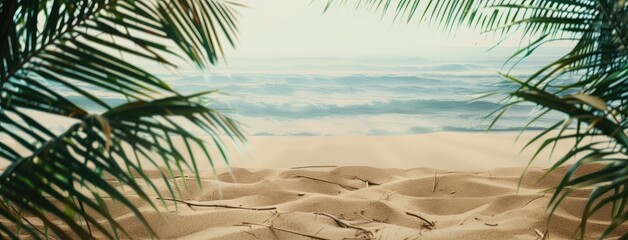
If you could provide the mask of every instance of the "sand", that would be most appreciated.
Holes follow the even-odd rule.
[[[218,182],[206,171],[202,180],[203,190],[199,189],[194,180],[187,180],[191,188],[179,197],[187,203],[179,203],[177,212],[172,202],[167,202],[168,210],[160,214],[146,205],[140,207],[159,237],[165,239],[309,239],[316,237],[320,239],[366,238],[379,239],[541,239],[547,226],[545,211],[550,195],[543,191],[557,181],[556,175],[538,185],[536,180],[544,172],[538,169],[530,170],[517,192],[520,168],[507,168],[475,172],[460,172],[420,168],[401,170],[353,166],[349,167],[294,169],[233,169],[234,180],[226,170],[220,172]],[[578,225],[581,207],[586,199],[586,192],[578,192],[559,207],[549,226],[549,236],[553,239],[571,239]],[[133,215],[121,209],[114,215],[130,232],[134,238],[148,238],[149,236]],[[587,231],[589,238],[598,236],[605,226],[604,218],[599,215],[593,217]],[[184,179],[177,182],[182,186]]]
[[[549,224],[546,217],[546,208],[552,192],[546,190],[560,181],[564,168],[541,182],[537,181],[549,164],[549,153],[543,153],[518,186],[522,171],[533,151],[518,152],[523,141],[513,145],[514,133],[435,133],[409,136],[301,137],[251,137],[248,152],[235,158],[230,170],[219,165],[217,177],[205,165],[201,175],[201,186],[193,179],[176,178],[177,185],[182,187],[179,199],[186,202],[164,201],[158,212],[131,194],[126,195],[136,203],[160,239],[353,239],[357,238],[386,239],[541,239],[549,236],[553,239],[572,239],[579,223],[582,208],[588,196],[588,190],[577,191],[560,206]],[[109,202],[114,216],[136,240],[150,237],[133,214],[119,205]],[[587,238],[597,238],[606,227],[607,221],[602,213],[593,216],[587,227]],[[156,170],[148,170],[147,175],[154,177],[162,196],[167,197],[168,191]],[[557,147],[557,154],[567,151],[568,143]],[[628,232],[628,226],[622,226],[618,233]],[[533,135],[527,134],[521,138],[528,139]],[[189,189],[183,188],[185,180]]]
[[[231,166],[254,168],[288,168],[309,165],[366,166],[382,168],[397,168],[404,169],[422,167],[461,171],[473,171],[488,170],[498,168],[525,166],[534,154],[540,143],[535,143],[525,150],[521,151],[527,142],[539,132],[526,132],[517,139],[517,132],[495,132],[491,133],[477,132],[438,132],[424,134],[396,136],[309,136],[305,137],[297,136],[259,136],[249,137],[248,153],[241,156],[235,156]],[[533,166],[542,167],[548,167],[552,165],[550,158],[550,151],[544,151],[539,156],[537,161],[533,162]],[[568,151],[571,143],[567,141],[557,144],[551,159],[555,159]]]

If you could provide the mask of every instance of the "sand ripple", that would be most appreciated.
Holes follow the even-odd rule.
[[[193,179],[177,179],[178,186],[184,186],[183,181],[187,181],[189,190],[182,189],[181,199],[196,206],[179,203],[175,212],[174,202],[166,201],[167,207],[159,213],[144,204],[139,206],[161,239],[313,239],[371,238],[376,239],[540,239],[539,233],[544,231],[547,225],[545,209],[552,192],[544,193],[545,189],[558,181],[561,171],[542,182],[536,182],[543,172],[539,169],[532,169],[518,186],[521,168],[498,169],[484,172],[448,172],[425,168],[418,168],[406,170],[363,167],[338,167],[333,168],[275,169],[252,169],[234,168],[231,172],[222,169],[216,178],[211,172],[203,173],[201,189]],[[571,239],[574,235],[588,191],[581,191],[566,199],[548,226],[552,239]],[[147,234],[132,214],[112,204],[113,214],[135,238],[149,238]],[[607,220],[600,213],[591,219],[587,231],[587,238],[596,238],[604,229]],[[164,195],[169,194],[162,182],[159,187]],[[617,232],[628,231],[628,227],[624,226]],[[159,174],[149,173],[157,178]],[[225,206],[246,208],[226,208]]]

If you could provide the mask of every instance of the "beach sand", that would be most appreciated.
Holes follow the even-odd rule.
[[[549,224],[546,217],[546,207],[553,191],[545,191],[559,182],[565,167],[539,183],[544,168],[551,164],[548,151],[542,154],[518,185],[521,174],[535,148],[519,153],[520,149],[533,134],[528,132],[514,145],[515,133],[451,133],[445,132],[408,136],[250,137],[248,150],[234,158],[230,169],[219,164],[216,176],[206,163],[202,166],[200,187],[195,179],[178,177],[173,180],[180,188],[179,204],[170,200],[156,201],[160,209],[159,213],[134,195],[126,195],[137,205],[160,239],[353,239],[357,238],[386,239],[541,239],[549,236],[553,239],[573,239],[589,190],[576,191],[559,206]],[[109,202],[113,216],[123,225],[135,240],[150,237],[136,217],[118,204]],[[590,219],[586,232],[587,238],[596,238],[606,229],[607,221],[604,214],[597,214]],[[147,174],[154,179],[162,196],[168,199],[169,193],[157,170],[148,170]],[[558,156],[568,150],[568,142],[557,146],[554,155]],[[628,226],[622,226],[617,233],[628,231]],[[583,169],[589,171],[596,166]]]

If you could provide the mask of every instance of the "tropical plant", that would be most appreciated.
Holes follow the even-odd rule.
[[[499,74],[520,86],[507,93],[503,106],[491,114],[495,117],[492,125],[511,107],[518,104],[536,104],[540,110],[522,130],[549,112],[562,112],[567,118],[547,128],[530,141],[525,147],[536,141],[542,141],[531,163],[540,151],[553,148],[557,142],[571,139],[575,141],[569,152],[558,160],[546,171],[545,177],[567,163],[568,159],[576,159],[556,187],[548,207],[550,217],[562,200],[578,189],[592,189],[583,211],[579,230],[580,238],[584,237],[587,221],[591,215],[603,208],[610,208],[610,224],[600,238],[605,238],[628,220],[628,138],[626,132],[628,128],[628,1],[620,0],[422,0],[327,0],[326,8],[342,5],[347,5],[363,10],[393,12],[396,20],[409,22],[414,20],[432,23],[447,31],[463,26],[505,37],[521,34],[523,46],[505,62],[512,68],[542,46],[561,41],[571,43],[574,47],[563,56],[527,77],[518,77],[508,72]],[[600,164],[604,166],[594,171],[577,173],[587,165]],[[550,138],[548,133],[558,133]],[[618,233],[626,238],[628,233]]]
[[[104,198],[109,198],[127,208],[145,225],[148,233],[155,234],[127,196],[136,195],[156,208],[147,191],[159,192],[154,183],[143,172],[140,157],[153,166],[164,165],[168,168],[160,172],[172,198],[178,196],[176,182],[166,180],[185,170],[191,170],[200,184],[198,169],[191,148],[204,149],[206,159],[212,162],[209,150],[226,148],[221,136],[226,133],[236,143],[244,140],[236,121],[205,105],[209,92],[184,95],[173,89],[165,81],[135,63],[152,62],[171,69],[177,67],[176,60],[187,59],[200,68],[209,67],[223,55],[221,45],[226,41],[232,45],[237,32],[235,14],[241,4],[226,0],[0,0],[0,158],[6,165],[0,176],[0,238],[16,239],[22,235],[31,235],[35,240],[55,236],[64,240],[72,237],[91,238],[94,231],[109,239],[129,235],[111,216]],[[60,133],[47,129],[47,123],[56,116],[72,123]],[[100,98],[96,91],[105,91],[127,101],[115,105]],[[196,135],[187,125],[201,129],[210,136],[208,143]],[[176,149],[173,138],[182,139],[186,148]],[[116,179],[126,190],[105,181],[105,177]],[[149,189],[142,189],[136,178],[144,180]]]

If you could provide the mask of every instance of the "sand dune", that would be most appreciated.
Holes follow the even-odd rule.
[[[180,198],[186,203],[178,203],[176,212],[174,202],[166,201],[167,208],[158,213],[149,206],[140,204],[142,211],[160,238],[167,239],[341,239],[363,238],[380,239],[540,239],[547,226],[545,209],[551,194],[543,191],[557,182],[561,171],[542,182],[536,183],[543,171],[537,168],[530,170],[517,191],[521,168],[507,168],[475,172],[459,172],[420,168],[406,170],[351,166],[346,167],[289,169],[255,169],[233,168],[232,175],[225,169],[220,170],[216,180],[211,172],[203,173],[201,190],[194,179],[177,179],[177,184],[181,187],[186,180],[190,189],[183,190]],[[549,236],[553,239],[571,239],[574,235],[586,197],[586,190],[566,199],[549,225]],[[131,213],[113,210],[116,217],[134,238],[148,238],[149,236]],[[605,219],[600,214],[592,218],[587,229],[587,237],[595,238],[605,229]],[[163,182],[159,180],[163,194],[167,195]],[[626,226],[618,232],[628,231]]]

